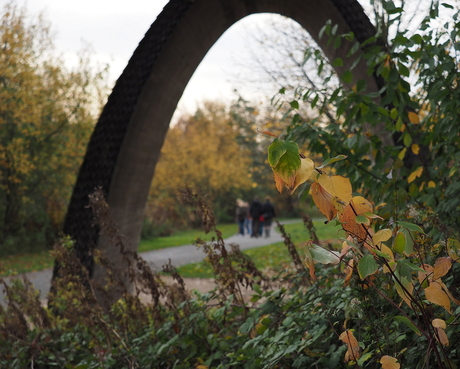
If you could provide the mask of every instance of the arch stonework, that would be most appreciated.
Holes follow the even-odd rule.
[[[276,13],[292,18],[304,27],[316,41],[330,60],[340,57],[345,61],[344,69],[348,68],[346,55],[350,46],[344,42],[338,50],[327,46],[326,38],[318,39],[319,30],[330,20],[338,26],[338,33],[354,32],[360,42],[374,34],[374,28],[356,0],[171,0],[149,29],[135,51],[113,90],[94,130],[72,195],[64,227],[64,233],[70,235],[76,242],[77,255],[96,279],[99,273],[94,267],[89,250],[96,247],[106,251],[116,264],[118,253],[112,252],[105,236],[99,236],[98,229],[93,226],[93,216],[88,206],[88,196],[97,187],[102,187],[108,201],[111,216],[127,239],[130,249],[136,249],[139,241],[146,201],[154,172],[170,121],[179,100],[191,76],[205,55],[222,34],[237,21],[248,15],[263,12]],[[355,68],[355,78],[366,80],[370,91],[378,91],[378,83],[366,74],[366,66]]]

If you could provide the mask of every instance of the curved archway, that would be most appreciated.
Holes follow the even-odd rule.
[[[64,227],[64,233],[70,235],[76,242],[76,252],[83,263],[93,275],[93,261],[88,251],[95,247],[108,251],[109,243],[93,226],[91,210],[87,208],[88,196],[97,187],[102,187],[110,207],[111,217],[115,221],[133,249],[137,248],[142,225],[144,209],[154,171],[171,118],[184,89],[195,70],[210,48],[229,27],[247,15],[265,12],[276,13],[292,18],[303,26],[313,37],[331,61],[340,56],[345,62],[343,69],[348,68],[346,56],[350,46],[345,43],[338,49],[328,46],[326,40],[318,38],[319,31],[329,19],[338,26],[338,33],[354,32],[360,42],[374,34],[374,29],[357,0],[170,0],[138,46],[114,88],[94,130],[73,192]],[[378,91],[378,83],[366,74],[366,68],[356,68],[355,78],[366,80],[370,91]],[[117,253],[107,253],[117,265]]]

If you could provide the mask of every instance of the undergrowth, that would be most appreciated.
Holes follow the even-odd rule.
[[[348,348],[339,337],[345,328],[354,330],[364,352],[354,367],[380,368],[378,352],[403,352],[398,361],[406,367],[418,368],[431,360],[425,349],[427,342],[403,323],[387,313],[393,308],[389,302],[370,290],[367,285],[354,276],[349,286],[344,286],[342,265],[327,265],[316,270],[316,282],[312,281],[297,248],[291,241],[288,234],[284,234],[286,247],[291,258],[282,271],[272,274],[259,271],[250,258],[241,252],[236,245],[226,246],[216,227],[212,213],[200,197],[188,190],[183,192],[183,200],[194,205],[201,213],[206,231],[212,231],[217,235],[212,242],[199,242],[198,246],[206,252],[214,272],[217,288],[206,294],[187,291],[181,277],[171,265],[164,266],[164,271],[172,275],[175,283],[167,285],[137,254],[124,250],[121,236],[107,215],[107,206],[100,191],[91,197],[91,205],[96,215],[96,221],[118,246],[126,261],[129,279],[118,270],[111,270],[103,255],[96,255],[98,262],[108,267],[109,285],[123,289],[120,298],[108,307],[103,303],[108,287],[99,285],[89,277],[75,256],[71,239],[63,239],[54,249],[55,257],[62,266],[61,278],[57,280],[47,308],[39,299],[39,295],[27,280],[17,280],[11,285],[4,284],[8,298],[7,307],[0,307],[0,367],[13,368],[225,368],[233,367],[242,368],[345,368],[350,366],[342,360]],[[455,327],[449,334],[452,344],[446,352],[452,360],[458,360],[459,329]],[[305,222],[313,240],[316,234],[308,217]],[[458,307],[454,314],[457,318],[460,313]]]

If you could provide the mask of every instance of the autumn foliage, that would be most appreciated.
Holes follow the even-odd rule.
[[[453,315],[452,304],[460,305],[460,301],[453,295],[442,279],[450,272],[453,262],[460,263],[460,242],[452,238],[447,241],[444,257],[433,254],[428,245],[423,245],[424,231],[418,225],[404,221],[391,222],[384,228],[384,219],[373,212],[373,204],[362,196],[353,196],[352,186],[349,180],[342,176],[326,174],[324,168],[330,164],[347,158],[343,155],[326,160],[321,166],[315,167],[313,161],[299,153],[299,149],[296,143],[275,138],[268,152],[269,162],[273,170],[275,185],[280,193],[285,186],[291,195],[296,188],[306,183],[311,183],[310,193],[315,204],[328,221],[338,221],[348,236],[343,242],[341,253],[314,245],[310,240],[306,255],[305,264],[310,270],[310,276],[315,281],[315,263],[330,264],[343,263],[344,285],[348,285],[354,273],[369,289],[374,290],[385,299],[391,302],[402,321],[417,334],[427,339],[429,350],[434,351],[440,359],[443,355],[443,346],[449,346],[449,339],[446,333],[447,325],[444,315],[451,316],[447,320],[453,323]],[[339,337],[347,346],[344,362],[356,362],[361,356],[361,350],[352,330],[345,330]],[[382,368],[400,368],[396,358],[385,354],[380,361]],[[401,305],[403,303],[420,317],[415,322]],[[385,291],[378,288],[386,284]]]
[[[72,70],[66,67],[60,58],[53,56],[53,41],[48,23],[42,16],[31,18],[25,10],[10,2],[0,9],[0,168],[0,255],[11,253],[42,250],[51,246],[59,234],[77,172],[81,161],[100,106],[100,99],[105,96],[104,70],[95,70],[91,65],[88,52],[83,51],[79,58],[79,64]]]

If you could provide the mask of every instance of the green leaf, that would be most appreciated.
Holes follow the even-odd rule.
[[[379,266],[377,262],[375,260],[373,256],[368,254],[369,255],[365,255],[359,260],[358,265],[358,272],[360,276],[361,279],[365,279],[368,276],[376,272]]]
[[[404,233],[400,232],[398,232],[395,238],[393,246],[393,250],[397,252],[402,255],[404,251],[405,247],[406,241]]]
[[[408,256],[412,254],[413,252],[413,248],[414,242],[412,236],[411,231],[405,228],[404,228],[401,230],[405,237],[406,242],[405,243],[404,254]]]
[[[290,106],[294,109],[299,109],[299,104],[297,100],[294,100],[290,102]]]
[[[407,268],[411,270],[416,272],[420,272],[425,273],[425,270],[418,266],[419,265],[414,264],[408,259],[400,259],[398,262],[398,266],[401,268]],[[406,277],[410,278],[409,276]]]
[[[281,178],[285,179],[293,175],[300,168],[301,164],[300,156],[298,147],[296,143],[291,141],[286,141],[285,144],[286,150],[284,154],[278,160],[276,165],[273,169]]]
[[[278,163],[280,158],[285,154],[287,150],[287,145],[286,147],[285,141],[276,138],[269,147],[268,150],[268,158],[269,164],[273,167],[275,167]]]
[[[358,366],[363,366],[364,362],[371,358],[373,356],[373,352],[366,352],[368,353],[364,353],[357,361]]]
[[[408,132],[404,132],[403,137],[403,142],[405,146],[405,147],[409,147],[411,145],[412,141],[412,139],[409,133]]]
[[[372,250],[379,256],[389,260],[391,260],[391,256],[388,254],[376,249]]]
[[[333,34],[331,35],[335,35],[337,31],[338,27],[338,26],[339,25],[335,24],[332,29],[331,33]]]
[[[417,225],[412,223],[401,221],[397,221],[397,225],[398,224],[403,227],[408,229],[409,230],[424,233],[424,231]]]
[[[342,74],[342,78],[343,82],[347,83],[351,83],[353,78],[353,75],[351,71],[347,71]]]
[[[361,215],[357,215],[355,219],[356,223],[365,224],[369,223],[369,219],[365,216]]]
[[[316,95],[314,99],[312,100],[311,104],[311,108],[314,108],[316,105],[319,99],[319,95]]]
[[[332,65],[336,67],[341,67],[343,66],[343,62],[342,58],[339,57],[337,58],[333,61]]]
[[[338,161],[346,159],[349,156],[345,155],[338,155],[338,156],[331,158],[326,159],[320,167],[317,167],[317,169],[321,169],[328,165]]]
[[[420,336],[421,334],[420,330],[406,317],[404,316],[395,316],[394,318],[395,320],[404,324],[412,330],[418,335]]]
[[[317,245],[314,245],[309,248],[309,250],[313,260],[316,262],[324,264],[338,264],[340,260],[339,257],[338,253],[326,249]]]
[[[398,110],[396,108],[392,108],[390,112],[390,118],[394,120],[396,120],[398,116]]]

